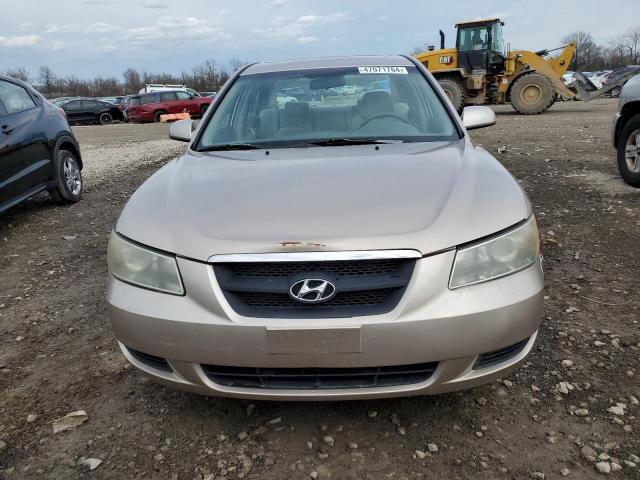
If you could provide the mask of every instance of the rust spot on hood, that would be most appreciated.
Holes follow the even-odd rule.
[[[283,241],[279,244],[284,247],[304,247],[319,248],[326,247],[326,245],[325,244],[309,242],[291,241]]]

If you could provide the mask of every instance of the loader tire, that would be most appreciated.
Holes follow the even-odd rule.
[[[525,115],[533,115],[541,113],[548,109],[555,101],[556,96],[551,83],[548,78],[543,75],[536,73],[528,73],[515,80],[510,92],[510,101],[513,108],[518,112]]]
[[[460,113],[464,107],[465,93],[464,88],[460,82],[452,78],[443,78],[438,80],[440,85],[458,113]]]

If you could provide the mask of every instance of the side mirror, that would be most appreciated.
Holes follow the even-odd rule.
[[[462,114],[463,125],[468,130],[476,129],[494,125],[496,122],[496,117],[494,112],[491,108],[484,106],[470,106],[464,108]]]
[[[169,139],[186,142],[191,142],[192,133],[194,130],[194,122],[191,120],[180,120],[171,124],[170,126]]]

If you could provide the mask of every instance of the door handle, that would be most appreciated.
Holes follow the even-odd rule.
[[[2,132],[3,133],[8,135],[9,134],[13,132],[14,128],[9,125],[2,125],[0,128]]]

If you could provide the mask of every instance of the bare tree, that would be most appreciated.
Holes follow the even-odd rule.
[[[614,44],[621,52],[624,52],[625,60],[627,64],[637,64],[640,59],[640,27],[635,27],[628,30],[615,41]]]
[[[53,72],[50,67],[46,66],[41,66],[39,70],[39,80],[41,87],[45,94],[45,95],[50,96],[54,91],[56,76]]]
[[[582,31],[574,31],[562,39],[563,43],[576,43],[576,49],[570,65],[570,69],[577,71],[585,69],[593,60],[594,56],[596,56],[598,48],[589,33]]]
[[[129,68],[123,72],[124,83],[124,87],[125,93],[131,93],[138,92],[143,85],[141,77],[139,72],[133,68]]]
[[[7,69],[6,71],[6,75],[13,78],[24,81],[25,82],[29,82],[31,81],[31,77],[28,71],[23,67],[17,67],[19,68],[11,69]]]

